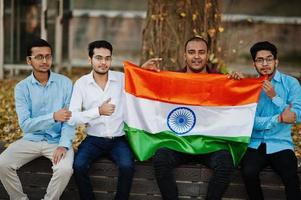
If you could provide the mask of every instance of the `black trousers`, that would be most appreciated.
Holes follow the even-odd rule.
[[[211,200],[220,200],[223,194],[227,188],[230,182],[230,177],[234,169],[233,161],[231,155],[228,151],[224,150],[215,152],[209,154],[197,155],[191,155],[178,152],[166,148],[162,148],[158,150],[153,158],[153,162],[155,173],[156,178],[163,200],[178,200],[178,191],[176,183],[173,172],[173,169],[181,164],[189,162],[196,162],[201,163],[207,166],[213,170],[213,174],[209,182],[208,188],[207,195],[206,199]]]
[[[300,189],[300,184],[297,172],[297,158],[292,150],[284,150],[276,153],[270,154],[266,154],[266,145],[262,143],[258,149],[248,148],[246,153],[242,161],[242,174],[246,189],[250,200],[262,200],[264,199],[262,191],[261,186],[259,175],[262,170],[268,165],[280,176],[285,187],[286,197],[289,200],[301,200]]]

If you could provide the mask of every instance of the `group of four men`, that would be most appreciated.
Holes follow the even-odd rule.
[[[45,40],[39,39],[32,42],[27,51],[27,63],[32,66],[33,73],[28,77],[17,84],[15,90],[15,101],[19,124],[24,133],[22,138],[11,144],[0,156],[0,179],[11,199],[15,200],[28,199],[27,195],[23,192],[21,183],[17,175],[16,170],[37,157],[44,156],[52,161],[53,175],[48,186],[44,199],[59,199],[69,181],[73,171],[81,199],[95,199],[88,173],[91,166],[99,157],[108,156],[118,167],[119,174],[115,200],[128,200],[134,173],[134,157],[124,135],[123,128],[123,118],[125,103],[123,99],[124,81],[123,73],[110,70],[113,49],[110,43],[104,40],[91,42],[88,47],[89,61],[93,71],[77,80],[72,90],[72,82],[66,77],[50,71],[52,63],[52,48]],[[291,136],[291,124],[301,121],[301,87],[296,79],[282,73],[277,70],[278,63],[276,46],[268,42],[258,42],[250,49],[254,66],[260,76],[268,75],[268,79],[264,82],[256,112],[254,127],[249,147],[242,161],[242,174],[249,198],[253,200],[264,199],[260,185],[259,173],[265,166],[269,165],[280,175],[285,187],[287,199],[301,199],[300,192],[300,185],[297,173],[297,160],[293,150],[293,144]],[[188,161],[200,162],[213,169],[213,174],[209,182],[206,199],[214,200],[221,199],[230,182],[234,168],[232,156],[227,150],[223,150],[207,154],[195,155],[184,154],[167,148],[159,148],[153,158],[156,180],[164,200],[178,200],[178,193],[176,183],[172,170],[179,165]],[[212,73],[207,66],[209,54],[207,41],[199,37],[193,37],[186,42],[184,55],[185,63],[184,73]],[[78,150],[74,157],[72,145],[76,124],[85,124],[87,136],[79,146]],[[141,66],[145,69],[159,71],[158,64],[161,59],[155,58],[149,60]],[[243,78],[241,73],[231,73],[231,78],[238,79]]]

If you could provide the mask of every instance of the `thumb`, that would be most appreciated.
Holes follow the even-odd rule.
[[[111,101],[111,97],[109,98],[105,101],[104,100],[104,104],[107,103],[109,103]]]
[[[290,103],[285,109],[285,111],[289,111],[291,109],[292,105]]]
[[[292,107],[292,104],[291,102],[287,108],[289,111]]]

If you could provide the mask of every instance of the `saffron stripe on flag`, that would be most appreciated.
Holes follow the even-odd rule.
[[[252,78],[247,78],[240,80],[233,80],[228,78],[227,75],[215,74],[205,74],[179,73],[166,71],[154,72],[142,69],[129,62],[125,62],[125,88],[126,92],[134,95],[135,96],[165,102],[180,104],[206,106],[229,106],[242,105],[257,102],[264,78],[260,78],[256,79]]]

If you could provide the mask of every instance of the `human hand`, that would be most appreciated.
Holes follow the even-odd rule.
[[[66,108],[63,108],[61,109],[56,112],[54,112],[53,117],[55,121],[64,122],[68,121],[71,117],[72,116],[72,112],[70,111]]]
[[[152,58],[148,60],[141,66],[144,70],[145,69],[153,71],[160,72],[160,63],[162,60],[162,58]]]
[[[53,154],[53,164],[55,165],[59,163],[61,159],[63,159],[65,156],[67,152],[67,149],[64,147],[57,147]]]
[[[276,93],[274,87],[270,81],[266,80],[265,80],[263,85],[263,89],[267,96],[271,98],[271,99],[276,96]]]
[[[281,120],[279,121],[286,123],[292,124],[296,122],[296,114],[292,111],[291,110],[292,106],[290,104],[289,106],[285,108],[285,110],[281,113],[280,118]]]
[[[243,74],[239,72],[233,71],[234,72],[230,72],[228,75],[228,78],[236,80],[241,80],[239,79],[245,78]]]
[[[109,99],[108,99],[105,101],[103,103],[99,108],[99,113],[100,115],[104,115],[108,116],[112,115],[112,114],[115,110],[115,105],[110,103],[111,99],[110,97]]]

